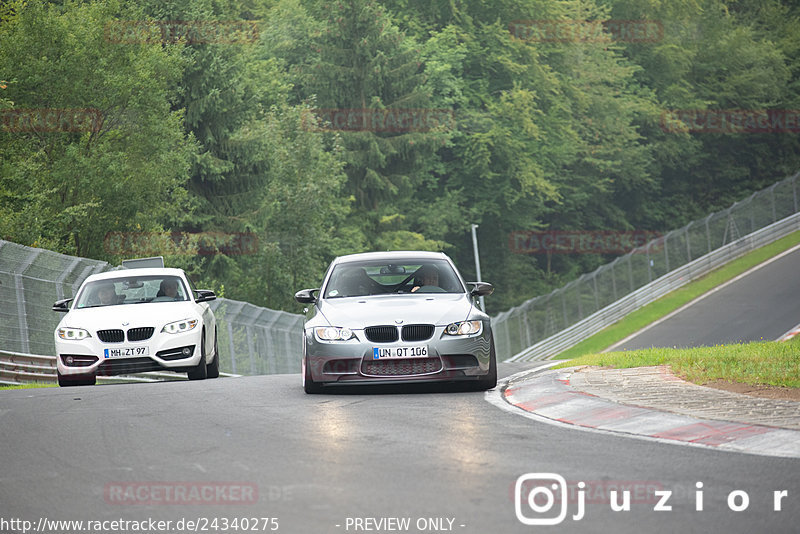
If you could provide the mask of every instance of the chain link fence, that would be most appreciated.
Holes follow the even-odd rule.
[[[677,270],[712,252],[798,212],[798,173],[754,194],[722,211],[711,214],[656,239],[546,295],[536,297],[494,317],[492,321],[498,358],[503,360],[529,356],[527,349],[536,345],[544,345],[546,340],[586,319],[626,296],[634,293],[669,273]],[[559,349],[563,350],[594,333],[573,331],[572,343]],[[644,296],[631,311],[648,303],[648,299]],[[703,275],[700,271],[692,276]]]
[[[53,333],[63,314],[51,310],[55,300],[73,297],[82,283],[89,275],[115,268],[106,262],[70,256],[0,240],[0,350],[17,353],[53,356],[55,352]],[[210,303],[217,319],[221,371],[235,374],[270,374],[299,372],[302,346],[301,332],[304,319],[302,315],[273,310],[230,299],[220,298]]]
[[[723,210],[691,223],[650,242],[547,295],[534,298],[493,318],[494,335],[499,359],[508,359],[577,324],[627,295],[634,293],[661,277],[745,236],[798,212],[798,173]],[[0,240],[0,349],[25,354],[54,355],[53,332],[62,315],[50,309],[56,300],[74,296],[83,280],[90,275],[115,268],[106,262],[70,256]],[[302,315],[273,310],[234,300],[220,298],[210,303],[217,318],[221,370],[228,373],[252,375],[300,372]]]

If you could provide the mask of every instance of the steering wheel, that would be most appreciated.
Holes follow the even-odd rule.
[[[411,274],[399,283],[393,286],[392,288],[392,292],[399,292],[400,288],[404,286],[412,279],[413,279],[416,274],[416,270],[415,272]]]

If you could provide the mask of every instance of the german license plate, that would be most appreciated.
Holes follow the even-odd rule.
[[[373,347],[373,360],[397,358],[423,358],[428,357],[428,346],[402,346],[400,347]]]
[[[126,357],[149,356],[149,346],[142,346],[140,347],[130,347],[108,348],[104,349],[104,357],[107,358]]]

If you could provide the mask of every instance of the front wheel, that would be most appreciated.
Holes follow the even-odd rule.
[[[188,371],[187,375],[189,380],[201,380],[206,379],[208,375],[207,371],[205,344],[205,333],[203,330],[202,335],[200,352],[201,356],[197,365]]]
[[[212,363],[208,364],[207,369],[207,378],[211,379],[219,377],[219,352],[218,348],[216,331],[215,330],[214,347],[214,355]]]
[[[490,364],[488,373],[474,384],[474,391],[480,391],[487,390],[496,387],[497,383],[497,369],[496,356],[493,345],[490,355]]]
[[[311,373],[310,368],[307,361],[307,357],[304,357],[302,361],[302,369],[303,383],[304,391],[308,394],[316,394],[322,392],[322,385],[318,383],[313,381]]]

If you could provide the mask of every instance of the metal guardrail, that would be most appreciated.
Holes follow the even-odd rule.
[[[796,213],[721,247],[687,264],[668,273],[587,317],[583,320],[519,352],[506,360],[510,362],[542,360],[557,355],[618,321],[626,315],[652,302],[723,265],[755,249],[768,244],[795,231],[800,230],[800,213]]]
[[[52,356],[21,353],[0,350],[0,385],[14,385],[30,383],[57,383],[56,357]],[[96,380],[100,383],[129,382],[154,382],[168,380],[184,380],[188,379],[183,374],[164,371],[153,371],[136,374],[113,376],[98,376]],[[239,375],[220,372],[220,376],[234,377]]]

